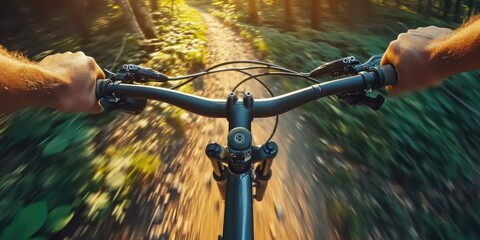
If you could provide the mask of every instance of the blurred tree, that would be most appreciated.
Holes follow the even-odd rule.
[[[332,0],[330,0],[328,1],[329,9],[332,15],[336,18],[340,17],[339,16],[340,10],[340,3],[336,1]]]
[[[311,4],[310,9],[311,7],[310,16],[310,20],[311,24],[310,24],[312,29],[320,30],[321,28],[321,4],[320,0],[311,0]]]
[[[294,30],[294,27],[296,23],[296,20],[294,16],[293,4],[293,0],[285,0],[284,4],[285,6],[285,17],[286,25],[287,29],[292,30]]]
[[[248,0],[248,10],[249,16],[248,21],[252,23],[258,23],[259,21],[259,17],[257,7],[257,0]]]
[[[109,0],[86,0],[87,7],[86,8],[90,10],[95,9],[99,9],[106,8],[108,5]]]
[[[341,14],[342,19],[344,23],[345,23],[347,28],[353,27],[369,17],[371,13],[371,1],[369,0],[349,0],[345,2],[344,3],[343,7],[346,12],[346,13]]]
[[[427,0],[427,3],[425,11],[425,18],[428,19],[429,19],[431,11],[432,5],[432,0]]]
[[[445,0],[444,2],[442,15],[443,19],[447,20],[448,22],[448,18],[449,12],[450,14],[452,0]]]
[[[241,0],[233,0],[233,4],[235,5],[235,9],[237,10],[241,10],[242,9],[243,1]],[[227,1],[230,2],[230,0]]]
[[[461,11],[462,0],[457,0],[455,5],[454,14],[454,18],[453,16],[454,21],[458,22],[460,17]]]
[[[126,20],[130,26],[130,27],[134,34],[139,35],[143,38],[145,38],[145,36],[140,27],[136,19],[132,9],[128,0],[115,0],[115,2],[119,5],[122,10]]]
[[[85,9],[85,5],[83,1],[73,0],[68,0],[68,5],[71,17],[72,17],[73,22],[83,39],[88,39],[90,35],[88,26],[87,21],[86,13]]]
[[[472,16],[474,9],[474,0],[468,0],[467,4],[468,8],[468,10],[467,17],[468,17]]]
[[[152,39],[157,37],[153,23],[153,21],[147,9],[146,3],[145,0],[129,0],[131,8],[139,26],[142,31],[146,39]]]
[[[372,4],[371,0],[355,0],[358,2],[356,6],[357,6],[361,15],[360,14],[360,19],[364,18],[368,18],[371,17],[372,11]],[[401,4],[401,1],[400,2]]]
[[[418,13],[424,15],[424,0],[418,0],[417,11]]]
[[[158,7],[160,3],[159,0],[150,0],[150,8],[152,12],[157,11],[158,11]]]

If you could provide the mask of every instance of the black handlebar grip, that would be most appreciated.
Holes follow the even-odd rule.
[[[96,96],[99,100],[103,98],[107,95],[107,86],[110,80],[106,79],[97,79],[96,81],[95,94]]]
[[[383,72],[384,78],[385,86],[389,86],[388,85],[392,86],[396,85],[397,81],[397,74],[395,69],[392,64],[388,64],[380,67]]]
[[[107,87],[111,84],[115,84],[111,80],[107,79],[97,79],[96,82],[96,87],[95,92],[96,96],[99,100],[102,107],[105,112],[108,112],[116,110],[120,110],[126,112],[130,114],[138,114],[142,112],[146,106],[147,100],[143,99],[127,98],[116,99],[116,101],[112,102],[107,98],[108,94]]]

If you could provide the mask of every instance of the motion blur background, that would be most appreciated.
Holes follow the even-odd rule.
[[[0,44],[10,50],[19,51],[35,62],[50,54],[68,51],[82,51],[96,59],[100,66],[115,70],[124,63],[142,64],[170,75],[179,75],[197,71],[205,67],[208,49],[207,26],[201,14],[213,16],[252,46],[258,59],[269,61],[299,71],[309,71],[321,64],[339,58],[352,55],[363,61],[373,55],[382,53],[396,36],[410,28],[432,25],[454,28],[480,11],[480,0],[248,0],[215,0],[209,1],[153,0],[0,0]],[[306,182],[314,178],[325,192],[325,224],[309,227],[327,229],[328,236],[312,235],[308,238],[357,239],[480,239],[480,106],[480,72],[471,72],[452,77],[438,88],[389,99],[379,112],[362,107],[347,106],[333,97],[306,105],[302,111],[318,137],[310,140],[316,148],[302,151],[313,151],[318,154],[312,174],[304,177]],[[98,115],[66,114],[47,109],[27,109],[0,117],[0,239],[82,239],[82,235],[98,239],[141,239],[131,234],[134,225],[140,225],[141,231],[149,232],[153,217],[161,225],[161,217],[156,205],[175,200],[173,194],[184,194],[186,189],[193,187],[173,180],[161,167],[173,160],[187,137],[185,129],[195,126],[186,112],[160,103],[152,103],[145,114],[133,117],[122,113],[111,113]],[[276,92],[285,92],[305,86],[294,81],[284,81]],[[149,197],[162,184],[169,187],[157,193],[161,201],[149,202]],[[167,228],[157,239],[175,239]],[[275,205],[271,211],[279,217],[281,210]],[[271,238],[284,239],[271,231]],[[184,91],[193,91],[189,86]]]

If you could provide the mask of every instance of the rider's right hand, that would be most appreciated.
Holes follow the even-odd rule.
[[[398,94],[422,89],[440,84],[448,75],[439,66],[435,57],[436,48],[436,44],[447,37],[452,33],[451,29],[429,26],[431,27],[412,29],[405,33],[400,34],[396,40],[391,42],[386,51],[381,61],[381,65],[390,64],[394,65],[397,72],[398,78],[397,85],[389,89],[391,94]]]

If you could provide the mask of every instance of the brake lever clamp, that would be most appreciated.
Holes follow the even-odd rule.
[[[376,67],[380,67],[380,63],[383,56],[383,54],[379,54],[373,56],[363,64],[358,64],[354,66],[356,74],[362,71],[374,71],[372,70]]]
[[[132,64],[124,64],[120,70],[116,73],[111,72],[105,69],[104,70],[105,75],[106,73],[107,78],[116,81],[120,81],[123,83],[134,83],[132,82],[145,83],[150,81],[159,82],[166,82],[169,80],[168,76],[161,73],[152,69]]]
[[[145,108],[148,101],[144,99],[126,98],[120,98],[115,95],[115,87],[122,83],[132,84],[134,82],[145,83],[152,79],[159,82],[164,82],[168,81],[168,77],[154,70],[130,64],[125,64],[116,74],[108,70],[104,69],[103,68],[107,81],[101,81],[97,87],[97,96],[102,96],[99,101],[104,111],[107,112],[118,110],[131,114],[140,114]],[[105,92],[101,92],[101,89],[106,92],[106,85],[110,84],[113,84],[112,90],[108,96]]]
[[[359,72],[356,70],[361,63],[353,56],[349,56],[344,58],[338,59],[324,64],[310,72],[309,76],[314,78],[319,77],[323,77],[330,76],[334,77],[342,75],[353,75]]]

